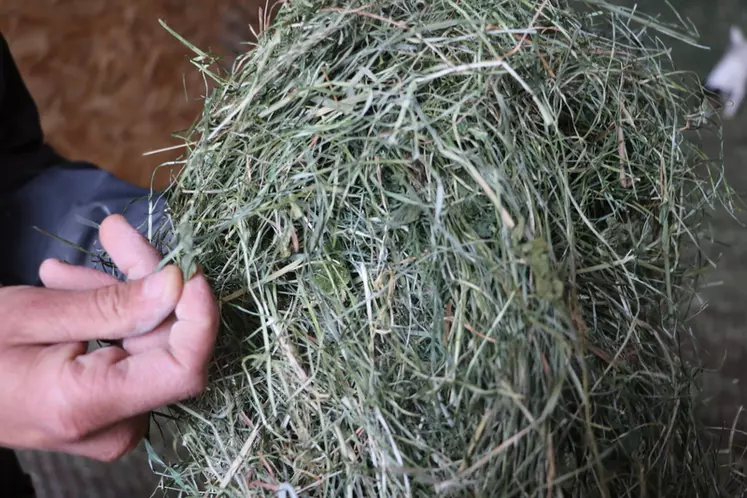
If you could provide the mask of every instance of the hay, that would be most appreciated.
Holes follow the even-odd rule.
[[[381,0],[375,3],[290,0],[254,50],[238,59],[230,76],[205,75],[220,80],[190,138],[187,163],[169,198],[177,238],[172,255],[188,273],[196,260],[205,267],[222,304],[223,326],[208,392],[177,409],[180,438],[189,455],[165,469],[164,484],[194,496],[472,496],[533,497],[716,496],[716,452],[705,445],[693,400],[696,375],[677,355],[678,335],[685,327],[677,310],[701,266],[686,248],[697,240],[705,209],[728,198],[718,170],[682,134],[700,125],[698,82],[692,75],[671,72],[663,43],[629,18],[606,8],[591,16],[555,0],[532,2],[521,0]]]

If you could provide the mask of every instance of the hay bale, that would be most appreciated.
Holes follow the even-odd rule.
[[[223,326],[208,392],[179,409],[181,440],[190,454],[165,472],[166,481],[182,491],[207,496],[352,496],[713,496],[716,491],[715,452],[704,445],[692,395],[696,377],[677,354],[677,335],[684,327],[676,306],[687,293],[698,265],[685,244],[696,240],[706,207],[728,198],[717,168],[703,177],[695,172],[709,162],[681,133],[698,126],[699,82],[671,71],[663,44],[612,8],[590,16],[557,0],[538,3],[521,0],[382,0],[375,3],[296,0],[287,2],[253,51],[243,56],[207,100],[182,175],[168,195],[177,237],[173,255],[188,272],[196,259],[203,264],[222,303]]]

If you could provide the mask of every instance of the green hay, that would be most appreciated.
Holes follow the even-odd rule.
[[[374,3],[297,0],[289,1],[253,51],[239,58],[229,76],[206,75],[218,82],[191,137],[185,169],[168,196],[177,235],[172,257],[189,273],[196,260],[204,266],[222,305],[223,324],[207,393],[177,408],[179,439],[189,453],[164,472],[164,485],[193,496],[342,496],[665,497],[718,496],[716,452],[705,444],[692,396],[697,378],[678,356],[678,334],[685,329],[676,312],[701,267],[686,248],[697,240],[705,209],[729,199],[718,169],[684,139],[683,130],[701,126],[699,82],[693,75],[671,72],[666,47],[647,32],[674,33],[640,14],[636,23],[616,9],[573,10],[560,0],[381,0]],[[196,63],[207,73],[205,54]]]

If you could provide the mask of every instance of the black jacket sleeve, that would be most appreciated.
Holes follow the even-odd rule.
[[[10,52],[9,45],[0,32],[0,195],[6,193],[40,170],[64,161],[45,141],[38,111],[30,93],[24,83]]]
[[[25,473],[16,456],[11,450],[4,449],[0,449],[0,492],[3,497],[12,498],[34,498],[36,495],[31,477]]]
[[[57,163],[60,159],[49,146],[45,145],[38,112],[29,92],[23,83],[19,72],[11,56],[9,48],[4,37],[0,33],[0,196],[7,193],[36,172],[43,168]],[[22,469],[13,451],[0,447],[0,495],[15,498],[34,497],[34,491],[30,478]]]

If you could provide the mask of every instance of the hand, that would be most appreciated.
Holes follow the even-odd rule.
[[[152,274],[162,257],[122,216],[113,215],[103,221],[99,239],[113,261],[127,277],[128,282],[121,282],[105,273],[52,260],[45,261],[40,268],[40,276],[46,288],[22,287],[0,287],[0,446],[57,451],[107,461],[115,460],[135,448],[144,435],[149,411],[201,394],[207,382],[207,365],[212,353],[218,326],[218,308],[205,277],[199,271],[185,284],[180,270],[172,264]],[[86,353],[86,341],[97,340],[122,340],[121,347],[109,346]]]

